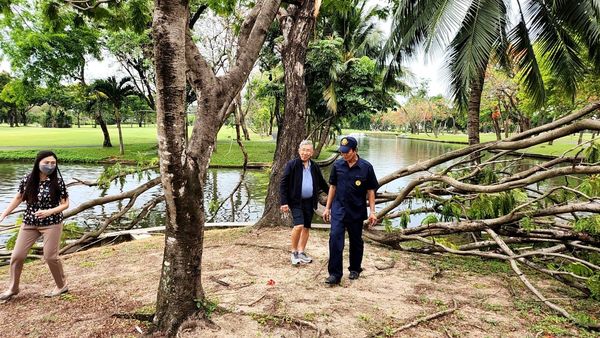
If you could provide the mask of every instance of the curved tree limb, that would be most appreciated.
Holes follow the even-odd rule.
[[[93,199],[79,205],[77,208],[71,209],[63,213],[65,219],[73,216],[83,211],[98,205],[104,204],[128,198],[132,198],[133,196],[138,195],[161,183],[161,178],[157,177],[133,189],[119,194],[111,195]]]

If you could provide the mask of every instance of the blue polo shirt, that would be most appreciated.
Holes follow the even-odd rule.
[[[330,176],[329,183],[336,187],[336,193],[333,201],[331,210],[333,217],[346,221],[362,221],[368,218],[367,209],[367,190],[378,190],[378,182],[372,166],[368,161],[364,160],[359,157],[357,162],[353,167],[349,167],[347,162],[342,159],[335,161]]]
[[[313,197],[313,183],[311,171],[311,164],[308,160],[308,164],[305,168],[303,164],[302,167],[302,179],[301,198],[304,199],[308,199]]]

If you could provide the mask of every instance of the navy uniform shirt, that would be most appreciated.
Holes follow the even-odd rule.
[[[357,162],[350,168],[347,162],[341,159],[334,162],[329,181],[330,184],[336,186],[336,191],[331,210],[332,216],[341,220],[350,221],[362,221],[368,218],[367,211],[367,190],[377,190],[378,186],[378,182],[372,166],[369,162],[359,157]]]

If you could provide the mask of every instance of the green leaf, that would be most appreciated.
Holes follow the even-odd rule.
[[[566,271],[571,272],[577,275],[584,277],[589,277],[593,275],[594,273],[595,272],[588,267],[580,263],[576,262],[577,263],[572,263],[567,265],[565,268]]]
[[[432,214],[430,214],[426,216],[421,222],[422,225],[426,225],[435,223],[439,222],[439,220],[436,215]]]
[[[409,223],[410,223],[410,210],[409,210],[402,213],[400,219],[400,227],[404,229],[406,229],[407,228]]]
[[[600,274],[595,274],[595,275],[589,278],[586,282],[586,284],[590,290],[592,297],[597,300],[600,300]]]
[[[536,229],[537,227],[534,221],[529,217],[525,217],[520,220],[520,227],[524,230],[528,232]]]

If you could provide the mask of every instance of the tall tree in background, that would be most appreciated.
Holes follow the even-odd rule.
[[[286,10],[280,9],[279,19],[283,37],[283,41],[281,49],[282,62],[284,67],[285,99],[283,122],[278,130],[277,141],[265,204],[265,208],[262,218],[257,222],[257,226],[264,226],[281,224],[279,193],[279,187],[284,165],[295,156],[299,144],[307,136],[305,127],[307,111],[306,107],[307,95],[307,89],[305,81],[305,64],[308,45],[313,33],[320,5],[320,0],[304,0],[300,5],[290,4]]]
[[[459,108],[468,113],[468,135],[470,144],[479,143],[479,111],[486,70],[489,63],[497,63],[508,68],[511,63],[515,64],[526,91],[534,100],[537,107],[544,103],[546,95],[539,65],[541,59],[547,60],[551,72],[561,80],[567,92],[574,95],[583,70],[582,55],[578,40],[589,52],[589,56],[594,65],[600,65],[600,27],[598,23],[599,3],[590,0],[574,2],[562,1],[516,0],[517,24],[511,28],[508,24],[510,14],[507,9],[513,1],[505,0],[475,0],[471,2],[426,0],[410,1],[402,0],[395,6],[391,34],[385,46],[384,62],[393,68],[397,67],[420,46],[424,46],[427,53],[433,47],[446,50],[452,95]],[[539,53],[534,52],[534,44],[539,45]]]
[[[130,29],[114,32],[108,32],[107,37],[106,45],[109,51],[114,55],[130,77],[132,85],[134,85],[141,98],[145,100],[151,110],[155,110],[155,103],[154,99],[155,91],[153,82],[154,74],[151,60],[152,50],[152,42],[147,29],[140,33]]]
[[[26,2],[8,2],[0,6],[7,6],[0,22],[5,29],[8,38],[3,40],[0,44],[3,53],[7,56],[16,75],[34,83],[58,84],[62,81],[75,81],[85,84],[86,80],[85,73],[86,58],[93,57],[97,59],[101,58],[100,47],[98,43],[99,29],[90,25],[80,14],[68,8],[62,8],[58,2],[44,1],[40,3]]]
[[[226,120],[230,106],[240,91],[257,59],[267,31],[276,14],[280,4],[280,0],[259,0],[248,14],[240,28],[235,56],[231,66],[226,73],[217,76],[197,47],[188,26],[189,11],[187,1],[171,1],[155,0],[155,9],[153,21],[154,55],[157,94],[156,103],[161,177],[167,212],[164,257],[157,297],[157,309],[154,321],[159,330],[171,336],[175,335],[182,322],[195,314],[200,315],[207,305],[201,283],[203,234],[205,221],[204,198],[203,192],[208,165],[216,142],[217,133]],[[185,131],[186,115],[185,109],[186,78],[200,99],[192,134],[187,144]]]
[[[122,114],[121,110],[124,100],[129,96],[139,94],[130,83],[130,77],[125,77],[117,82],[116,77],[112,76],[105,80],[97,80],[92,87],[98,92],[106,96],[113,106],[114,112],[119,138],[119,144],[120,154],[124,155],[124,146],[121,126],[122,118]]]
[[[404,70],[400,68],[394,70],[386,89],[382,90],[381,70],[370,67],[370,60],[375,60],[379,56],[383,43],[383,34],[378,27],[387,17],[387,10],[378,6],[373,6],[365,0],[355,0],[347,1],[329,0],[324,2],[318,27],[321,40],[313,42],[309,48],[309,58],[307,70],[307,79],[310,90],[309,105],[312,111],[310,124],[315,146],[315,157],[319,156],[323,147],[331,137],[334,130],[340,130],[340,121],[350,122],[350,115],[353,121],[362,120],[361,129],[368,129],[371,117],[379,109],[385,109],[393,106],[394,102],[386,102],[387,108],[373,103],[393,92],[405,89],[405,85],[398,80]]]

